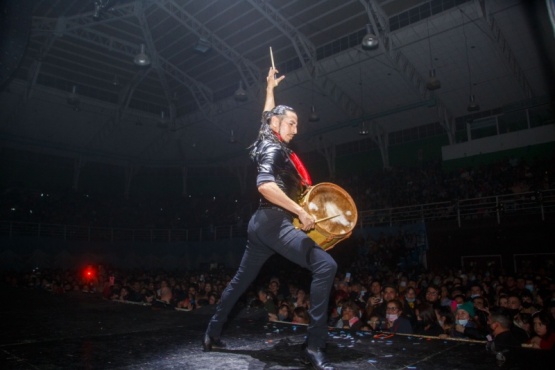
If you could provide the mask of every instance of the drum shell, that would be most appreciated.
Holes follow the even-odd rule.
[[[347,192],[339,186],[332,183],[320,183],[308,189],[299,203],[303,208],[317,220],[323,218],[338,214],[339,217],[317,223],[314,229],[307,232],[307,235],[323,249],[328,250],[334,247],[338,243],[351,235],[353,230],[356,225],[358,216],[356,206],[353,200]],[[296,227],[300,227],[301,224],[298,218],[294,218],[293,223]]]

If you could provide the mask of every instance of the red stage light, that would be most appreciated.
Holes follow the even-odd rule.
[[[84,271],[84,277],[89,280],[94,278],[95,276],[95,271],[93,267],[91,266],[87,266]]]

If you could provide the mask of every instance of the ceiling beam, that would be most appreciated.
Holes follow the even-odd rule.
[[[73,21],[66,20],[60,27],[56,19],[44,18],[33,18],[33,31],[40,32],[57,33],[59,36],[66,35],[100,46],[111,51],[115,51],[127,56],[131,59],[139,52],[139,45],[112,36],[100,31],[91,28],[83,27],[71,27]],[[186,74],[174,65],[166,60],[162,57],[158,56],[160,67],[164,72],[189,89],[195,100],[200,110],[209,116],[213,110],[213,93],[210,88]]]
[[[248,94],[254,99],[258,98],[260,91],[260,84],[261,76],[259,68],[252,62],[243,57],[242,55],[217,36],[196,19],[181,6],[173,0],[156,0],[157,5],[169,15],[175,19],[188,29],[199,37],[209,40],[212,48],[225,58],[231,62],[238,70],[242,80],[246,85]]]
[[[407,56],[402,53],[399,46],[395,44],[390,35],[390,28],[388,18],[383,10],[376,0],[359,0],[364,7],[375,32],[378,36],[380,40],[379,47],[389,61],[415,90],[423,101],[435,101],[437,113],[440,123],[446,129],[450,144],[455,143],[455,120],[454,115],[441,100],[438,96],[426,88],[425,80],[416,69]]]
[[[363,114],[363,110],[359,103],[356,102],[337,85],[333,80],[326,76],[327,72],[321,63],[318,63],[316,56],[316,46],[302,33],[265,0],[247,0],[247,2],[260,12],[269,21],[285,35],[290,39],[296,51],[298,57],[307,75],[325,96],[330,97],[335,104],[352,119]]]
[[[520,88],[524,98],[529,99],[533,98],[535,95],[531,86],[525,74],[501,29],[493,14],[489,10],[487,2],[475,1],[474,4],[478,10],[478,14],[480,14],[487,25],[487,32],[493,41],[502,57],[503,61],[507,64],[510,70],[514,75]],[[463,12],[463,16],[468,17],[468,15],[461,10]]]
[[[149,55],[150,55],[152,65],[155,70],[156,71],[168,105],[169,113],[170,127],[175,130],[176,111],[169,85],[165,74],[161,67],[159,59],[159,54],[155,44],[146,18],[144,12],[144,8],[140,5],[134,9],[135,11],[144,36]]]

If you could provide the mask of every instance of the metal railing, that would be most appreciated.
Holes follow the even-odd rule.
[[[463,226],[465,220],[495,217],[497,224],[501,223],[504,217],[512,215],[538,215],[538,221],[544,221],[547,213],[555,213],[555,188],[543,191],[509,194],[442,202],[422,204],[411,206],[371,210],[359,212],[359,218],[361,226],[389,225],[412,222],[439,220],[456,220],[459,227]]]
[[[359,228],[367,227],[399,224],[422,221],[456,220],[459,227],[463,227],[465,220],[471,220],[489,218],[495,218],[498,224],[502,223],[504,218],[511,215],[527,216],[536,215],[538,221],[544,221],[547,214],[555,213],[555,188],[539,192],[531,192],[483,197],[455,201],[431,203],[400,207],[363,211],[359,212]],[[116,228],[9,221],[0,221],[0,237],[21,237],[52,238],[71,241],[117,242],[122,241],[160,242],[209,241],[246,237],[246,225],[223,226],[187,229]]]

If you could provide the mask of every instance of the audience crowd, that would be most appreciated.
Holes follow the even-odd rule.
[[[490,351],[505,359],[516,349],[527,347],[540,350],[555,350],[555,284],[552,271],[543,270],[518,274],[507,273],[491,269],[486,271],[451,269],[428,271],[418,268],[401,270],[379,269],[372,272],[351,266],[354,274],[338,273],[330,298],[329,315],[329,327],[351,331],[370,331],[386,335],[395,334],[468,341],[483,341]],[[217,304],[223,290],[231,280],[233,272],[215,268],[208,271],[155,272],[143,271],[125,271],[99,266],[87,268],[88,273],[69,271],[35,271],[25,274],[8,273],[5,280],[10,285],[46,290],[56,294],[75,292],[99,294],[108,300],[145,305],[154,310],[169,309],[187,311],[195,311]],[[256,308],[267,311],[268,320],[309,325],[310,295],[310,275],[304,270],[287,268],[271,275],[262,273],[238,303],[239,308]]]
[[[329,308],[329,327],[338,329],[392,334],[484,342],[489,350],[503,361],[517,348],[528,347],[539,350],[555,350],[555,271],[539,270],[512,274],[493,268],[484,271],[451,269],[425,270],[419,266],[397,264],[403,254],[410,254],[417,244],[415,235],[400,234],[383,237],[364,247],[367,258],[360,258],[336,277]],[[7,189],[0,199],[0,219],[24,221],[130,227],[180,228],[222,223],[241,223],[249,217],[257,202],[245,199],[204,197],[137,202],[97,198],[83,194],[47,194],[18,189]],[[555,161],[542,160],[532,163],[516,160],[505,160],[486,166],[447,173],[437,164],[415,169],[399,169],[338,180],[338,184],[346,188],[354,198],[360,209],[381,208],[520,192],[554,189],[553,174]],[[39,270],[27,273],[8,273],[5,280],[10,285],[46,290],[56,294],[71,292],[99,294],[108,300],[146,305],[153,310],[169,309],[187,311],[195,311],[217,304],[224,289],[231,279],[234,272],[212,267],[206,271],[125,271],[98,265],[92,274],[85,274],[81,271]],[[255,307],[267,311],[269,320],[309,325],[310,295],[310,277],[305,270],[291,269],[270,275],[262,273],[238,303],[242,308]]]
[[[0,197],[0,220],[18,221],[103,227],[148,228],[171,228],[180,229],[216,226],[245,225],[256,206],[259,198],[254,193],[247,197],[236,195],[190,195],[186,197],[144,197],[126,200],[121,196],[66,191],[48,192],[19,186],[4,189]],[[332,181],[346,189],[353,198],[359,210],[380,209],[445,201],[454,201],[491,195],[518,193],[551,189],[555,188],[555,161],[549,157],[531,162],[515,159],[506,159],[491,164],[451,171],[443,170],[440,163],[430,163],[417,168],[401,168],[367,171],[350,178],[339,178]]]

